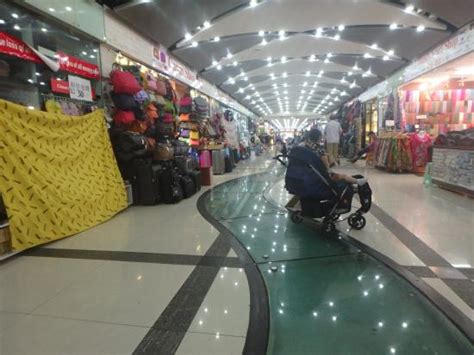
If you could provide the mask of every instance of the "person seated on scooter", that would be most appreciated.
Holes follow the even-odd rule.
[[[356,184],[361,186],[367,183],[368,179],[364,177],[359,178],[355,178],[349,175],[334,173],[330,168],[328,156],[324,150],[321,145],[322,138],[322,134],[320,130],[316,129],[313,129],[307,133],[306,138],[304,142],[305,146],[315,152],[321,160],[326,168],[331,179],[336,182],[343,181],[352,184]]]

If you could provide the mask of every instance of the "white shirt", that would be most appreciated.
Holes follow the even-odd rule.
[[[341,126],[339,122],[335,120],[331,120],[327,123],[326,127],[325,132],[326,143],[339,143],[340,139],[340,135],[342,131],[342,130]]]

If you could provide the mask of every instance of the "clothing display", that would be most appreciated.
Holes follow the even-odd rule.
[[[410,138],[407,134],[394,132],[381,134],[375,144],[374,151],[374,163],[376,167],[384,168],[392,172],[411,172],[413,168],[412,150],[410,142]]]

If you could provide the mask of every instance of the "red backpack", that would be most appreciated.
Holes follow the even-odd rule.
[[[139,84],[135,77],[132,73],[126,71],[114,70],[110,75],[110,81],[114,88],[114,92],[118,94],[125,94],[134,95],[142,89]]]

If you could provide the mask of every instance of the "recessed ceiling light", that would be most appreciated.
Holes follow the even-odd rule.
[[[43,32],[47,32],[48,30],[47,29],[43,27],[44,28],[41,28],[42,33]]]
[[[398,28],[398,25],[396,23],[393,23],[388,27],[392,30],[394,30]]]
[[[417,32],[422,32],[424,31],[426,27],[424,25],[420,25],[416,28]]]
[[[258,33],[259,36],[262,37],[264,36],[265,32],[262,30],[261,29]]]
[[[343,31],[345,28],[345,26],[343,25],[339,25],[338,28],[339,31]]]
[[[388,55],[393,56],[394,54],[394,50],[393,49],[388,51]]]
[[[15,13],[12,13],[11,16],[16,19],[20,18],[19,17],[19,15]]]
[[[219,42],[220,41],[220,37],[219,36],[215,36],[217,37],[214,37],[213,41],[214,39],[214,42]]]
[[[218,66],[217,64],[217,70],[221,70],[222,68],[223,67],[219,64]]]
[[[227,59],[231,59],[233,57],[232,53],[228,52],[227,55]]]
[[[20,26],[16,24],[14,26],[15,31],[16,30],[21,30]]]
[[[238,64],[238,62],[236,61],[235,62],[234,60],[233,65],[235,68]]]
[[[193,36],[189,33],[186,33],[185,36],[185,40],[190,40],[192,37]]]
[[[211,25],[209,21],[205,21],[203,24],[203,27],[206,29],[208,29]]]
[[[198,42],[197,41],[193,41],[191,45],[193,47],[197,47],[198,46]]]
[[[50,7],[48,10],[51,12],[55,12],[55,9]]]
[[[264,46],[267,45],[268,42],[267,42],[265,38],[263,38],[261,44],[262,45]]]
[[[74,9],[71,8],[73,7],[67,6],[65,7],[66,11],[70,12]]]
[[[404,11],[408,13],[409,13],[413,12],[414,8],[414,6],[412,5],[407,5]]]
[[[286,56],[282,56],[281,59],[281,63],[286,63],[287,59]]]
[[[332,38],[335,40],[340,40],[340,36],[341,35],[337,34]]]
[[[371,45],[370,48],[375,49],[379,48],[378,47],[377,43],[375,43]]]
[[[213,66],[215,66],[219,63],[215,60],[213,60],[212,63]]]

